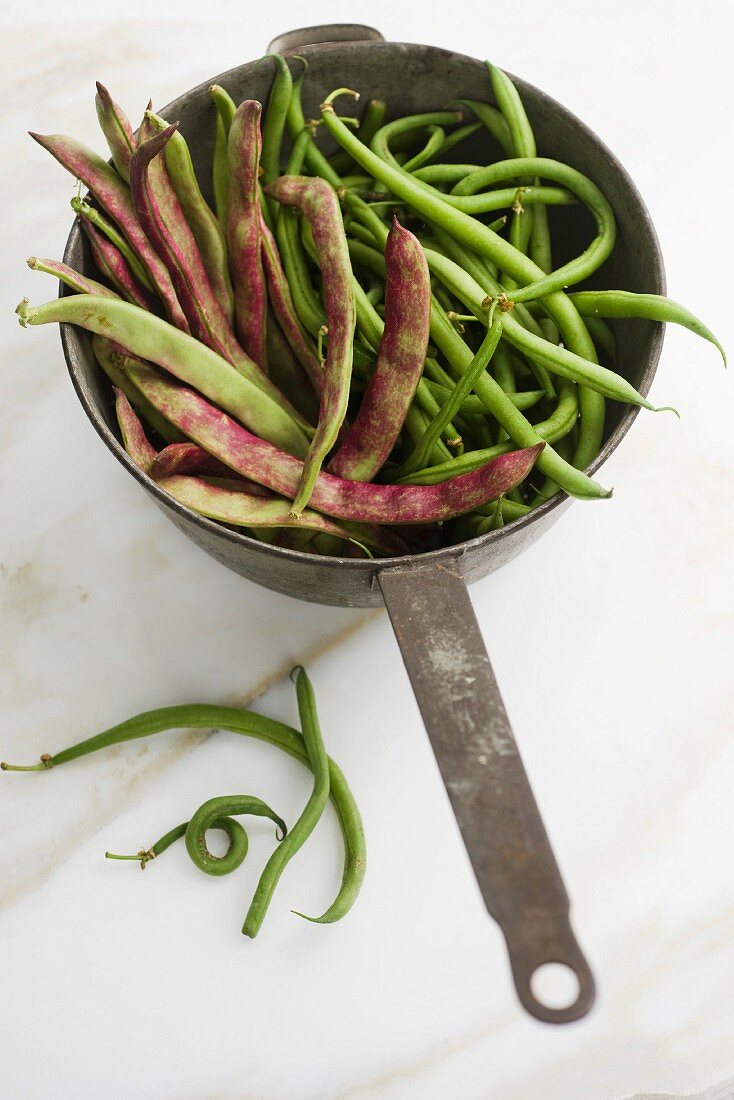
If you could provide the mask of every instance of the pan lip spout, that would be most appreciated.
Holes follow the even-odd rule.
[[[193,540],[208,544],[216,541],[236,550],[270,559],[274,569],[276,562],[318,567],[328,585],[327,574],[334,570],[350,574],[363,589],[378,572],[390,569],[439,566],[470,556],[474,560],[493,557],[509,560],[507,541],[516,542],[518,552],[556,519],[572,500],[566,493],[560,491],[539,507],[501,528],[460,543],[412,555],[370,559],[319,556],[266,543],[203,516],[178,503],[133,463],[109,424],[87,375],[84,341],[87,336],[69,325],[61,325],[61,340],[69,374],[82,407],[96,431],[112,454]],[[587,125],[547,94],[519,78],[512,76],[521,94],[530,96],[533,103],[562,118],[567,127],[590,149],[599,175],[607,171],[625,188],[644,238],[637,246],[644,254],[646,267],[652,272],[652,284],[645,288],[652,293],[665,294],[665,274],[659,243],[651,217],[635,184],[619,160]],[[428,70],[433,61],[448,81],[457,66],[483,67],[483,62],[466,55],[415,43],[393,43],[378,39],[353,41],[325,41],[298,48],[307,61],[342,60],[371,51],[377,65],[403,69],[411,56]],[[249,62],[198,85],[161,110],[162,117],[176,117],[187,105],[208,97],[208,89],[212,82],[232,86],[254,73],[255,62]],[[636,386],[644,397],[650,390],[662,349],[663,325],[647,321],[647,350]],[[586,473],[595,474],[619,446],[639,413],[637,406],[625,409]],[[79,225],[72,224],[63,259],[74,267],[86,254]],[[60,295],[69,292],[62,286]]]

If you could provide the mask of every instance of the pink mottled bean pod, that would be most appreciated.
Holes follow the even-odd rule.
[[[151,476],[158,479],[180,475],[198,475],[232,479],[232,470],[195,443],[186,442],[170,444],[161,451],[157,453],[150,467]],[[261,486],[255,486],[255,491],[259,490]],[[249,484],[243,478],[243,485]]]
[[[153,461],[156,456],[156,450],[148,440],[145,434],[142,424],[127,397],[121,389],[115,387],[115,409],[123,440],[124,447],[135,463],[145,472],[149,472]]]
[[[540,445],[500,456],[476,470],[430,486],[406,485],[382,485],[345,480],[323,472],[316,477],[311,500],[315,509],[336,518],[381,525],[441,522],[476,509],[506,494],[526,478],[544,446]],[[194,391],[176,384],[142,363],[131,361],[124,369],[136,386],[160,413],[190,438],[234,471],[292,500],[301,482],[303,463],[249,432]]]
[[[329,464],[329,471],[341,477],[370,482],[383,466],[394,446],[421,376],[428,346],[431,299],[430,273],[423,249],[414,235],[400,225],[394,217],[385,250],[386,272],[385,307],[385,325],[375,369],[362,399],[358,414],[341,445]]]
[[[232,120],[228,138],[229,186],[227,210],[227,245],[234,296],[237,333],[243,346],[252,359],[265,370],[267,362],[266,339],[267,307],[267,294],[261,254],[259,170],[262,141],[260,127],[262,106],[257,100],[245,100],[237,109]]]
[[[347,411],[353,356],[353,343],[356,315],[352,268],[338,198],[332,186],[319,177],[283,176],[267,185],[266,193],[283,204],[297,207],[306,218],[312,229],[314,245],[323,280],[328,332],[328,344],[317,428],[307,455],[293,506],[296,514],[309,502],[324,459],[336,441]]]
[[[123,179],[128,180],[130,160],[136,145],[132,127],[125,113],[113,99],[106,87],[99,82],[96,82],[97,93],[95,99],[95,105],[99,123],[108,145],[116,169]]]
[[[54,156],[56,160],[89,189],[102,208],[119,226],[144,265],[164,305],[168,318],[176,327],[188,332],[188,323],[175,293],[168,271],[147,239],[137,218],[128,187],[109,164],[82,144],[64,135],[41,135],[31,132],[30,136]]]
[[[100,273],[110,282],[120,297],[149,311],[153,309],[151,300],[137,282],[128,264],[118,248],[84,218],[79,218],[79,224],[88,240],[93,260]]]
[[[170,184],[162,154],[169,140],[177,128],[175,124],[141,142],[131,160],[130,171],[131,193],[137,216],[148,238],[166,266],[187,319],[192,335],[232,363],[233,341],[227,338],[229,328],[227,320],[214,296],[197,246],[177,197]]]
[[[229,469],[194,444],[173,444],[158,454],[148,440],[141,422],[123,391],[115,386],[116,412],[125,448],[135,463],[176,500],[202,515],[236,526],[318,531],[352,542],[357,541],[383,555],[402,553],[406,547],[401,539],[392,533],[373,526],[340,524],[309,509],[300,517],[292,516],[289,501],[273,497],[257,484],[245,480],[215,484],[189,474],[197,470],[204,474],[230,474]],[[173,451],[180,459],[165,460]]]

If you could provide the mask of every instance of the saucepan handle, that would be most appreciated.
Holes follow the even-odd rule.
[[[300,49],[306,46],[329,42],[378,41],[384,41],[383,35],[375,29],[366,25],[354,24],[328,24],[293,30],[280,35],[273,39],[268,46],[268,52],[284,54]]]
[[[550,1023],[568,1023],[587,1014],[595,997],[594,979],[570,925],[568,897],[512,732],[463,577],[451,567],[419,566],[401,570],[387,569],[378,573],[378,580],[419,706],[486,906],[501,928],[506,941],[516,990],[524,1007],[532,1016]],[[531,980],[536,970],[548,963],[561,963],[575,973],[579,991],[572,1003],[562,1008],[543,1004],[533,991]]]

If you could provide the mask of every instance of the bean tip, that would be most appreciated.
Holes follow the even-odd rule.
[[[309,922],[314,923],[319,923],[319,918],[311,917],[299,911],[295,910],[291,910],[291,913]]]
[[[15,309],[15,312],[18,316],[20,325],[23,327],[27,327],[30,319],[31,313],[30,303],[28,298],[24,297]]]
[[[680,421],[681,416],[678,410],[674,407],[670,406],[656,407],[650,406],[651,410],[655,412],[672,412]]]

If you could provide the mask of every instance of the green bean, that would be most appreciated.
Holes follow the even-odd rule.
[[[546,502],[558,492],[560,487],[550,478],[545,478],[542,484],[530,502],[530,507],[535,508]],[[557,445],[558,450],[566,457],[571,457],[573,450],[573,444],[570,432],[569,435],[560,440]]]
[[[494,377],[503,390],[507,393],[514,391],[516,387],[514,369],[507,345],[503,341],[497,349],[494,359]],[[504,429],[500,428],[497,437],[497,442],[502,442],[509,437]]]
[[[493,89],[500,111],[508,126],[514,158],[536,157],[536,146],[533,131],[515,87],[502,71],[487,64],[491,79]],[[526,218],[521,216],[525,213],[520,197],[514,206],[509,237],[511,243],[522,252],[526,254],[532,228],[533,216],[531,211]],[[517,287],[517,283],[510,275],[501,280],[508,290]],[[533,183],[531,176],[519,178],[519,184],[526,185]],[[535,184],[540,182],[537,178]]]
[[[474,172],[479,170],[484,166],[469,164],[437,163],[419,168],[414,173],[416,179],[434,185],[454,184]]]
[[[209,89],[209,93],[214,103],[217,112],[212,171],[213,187],[217,216],[222,224],[226,224],[227,215],[229,184],[228,144],[229,129],[236,110],[236,105],[225,89],[217,85],[212,85]]]
[[[597,349],[601,350],[610,362],[617,363],[617,348],[615,336],[610,327],[600,318],[592,316],[584,316],[584,321]],[[551,323],[546,318],[546,323]]]
[[[406,200],[427,219],[452,233],[459,241],[489,258],[519,282],[531,282],[544,274],[529,258],[524,256],[486,226],[462,212],[447,205],[443,196],[354,142],[348,129],[339,122],[331,101],[345,90],[339,89],[329,95],[322,105],[322,120],[329,131],[342,147],[347,148],[361,166],[390,188],[397,196]],[[595,366],[595,349],[581,318],[567,297],[559,291],[545,296],[544,302],[550,314],[559,326],[568,351],[586,359],[592,370]],[[582,392],[582,426],[574,466],[584,467],[598,452],[603,433],[604,403],[587,388]],[[554,460],[547,447],[540,460],[545,464]]]
[[[448,112],[432,112],[398,119],[382,127],[375,135],[370,144],[370,150],[384,162],[395,169],[410,173],[407,164],[401,166],[389,147],[391,138],[422,127],[431,125],[442,126],[450,124],[462,116]],[[475,214],[511,207],[515,201],[517,188],[506,188],[479,195],[454,191],[451,195],[441,195],[422,181],[419,175],[416,179],[417,186],[428,194],[439,195],[445,203],[467,214]],[[526,188],[523,198],[526,203],[544,203],[566,205],[574,201],[573,193],[566,189],[540,186]],[[382,182],[389,187],[389,181],[383,178]],[[393,187],[395,194],[401,194]]]
[[[326,320],[326,314],[309,275],[299,229],[299,216],[297,211],[287,207],[281,207],[278,213],[276,232],[278,246],[298,319],[311,336],[317,337]],[[295,140],[286,171],[287,175],[300,175],[310,139],[307,130],[302,130]]]
[[[366,104],[358,129],[358,135],[363,143],[368,144],[375,132],[383,125],[387,106],[383,100],[371,99]],[[354,166],[354,161],[345,151],[340,150],[328,158],[333,170],[340,174],[347,172]],[[345,178],[343,184],[348,185]]]
[[[432,466],[400,478],[398,484],[413,485],[435,485],[459,474],[468,473],[480,467],[487,462],[509,452],[513,445],[511,441],[506,441],[488,448],[475,451],[467,451],[463,454],[439,465]],[[548,445],[563,439],[573,428],[578,418],[578,400],[577,389],[572,383],[563,382],[559,390],[559,402],[555,412],[544,421],[532,426],[534,433]]]
[[[242,931],[247,936],[254,938],[259,930],[278,882],[287,864],[309,837],[319,820],[328,801],[330,789],[328,759],[321,734],[313,689],[304,669],[300,667],[294,670],[299,713],[303,738],[311,769],[314,774],[314,786],[305,808],[290,832],[270,857],[261,876],[245,920]]]
[[[511,143],[515,156],[532,157],[536,155],[535,138],[519,95],[513,83],[503,71],[487,61],[486,66],[489,73],[493,90],[500,112],[507,125]]]
[[[509,311],[501,314],[505,339],[529,358],[536,359],[556,374],[592,388],[605,397],[653,410],[653,406],[621,376],[562,347],[557,347],[546,340],[533,334],[516,321]],[[432,271],[439,273],[442,280],[449,289],[464,301],[480,320],[485,316],[486,309],[479,297],[480,288],[470,276],[451,261],[430,249],[426,249],[427,258]]]
[[[487,322],[487,331],[480,347],[466,371],[449,398],[434,416],[419,444],[401,467],[400,476],[414,472],[426,466],[442,431],[460,409],[463,401],[474,388],[477,378],[486,371],[499,342],[502,331],[501,321],[494,318],[494,310],[491,308]]]
[[[305,129],[307,137],[305,144],[305,160],[311,172],[327,181],[335,188],[340,187],[342,181],[325,156],[317,146],[310,132],[307,128],[301,103],[301,88],[305,73],[301,73],[294,81],[288,109],[287,118],[291,138],[295,141]]]
[[[527,188],[523,186],[518,188],[513,206],[508,239],[512,245],[522,253],[527,254],[532,231],[534,207],[526,209],[523,205],[523,197]],[[502,274],[501,281],[504,289],[512,295],[518,284],[508,275]]]
[[[456,129],[450,134],[446,136],[439,150],[444,155],[467,138],[481,129],[481,122],[470,123]]]
[[[582,254],[556,270],[512,292],[513,302],[525,301],[544,296],[586,278],[596,270],[612,252],[616,237],[616,226],[612,208],[600,190],[583,174],[563,163],[548,158],[519,157],[494,164],[464,177],[453,189],[453,194],[469,196],[492,184],[514,177],[535,176],[561,183],[588,207],[597,222],[597,236]],[[522,202],[526,202],[531,190],[523,191]]]
[[[219,728],[267,742],[311,768],[311,758],[303,733],[282,723],[241,708],[201,704],[192,704],[164,708],[145,712],[56,754],[43,754],[38,765],[21,766],[2,763],[0,767],[6,771],[45,771],[107,747],[174,729],[198,729]],[[359,811],[343,774],[333,760],[327,758],[330,797],[337,813],[345,845],[345,861],[341,886],[336,899],[319,919],[319,923],[328,923],[341,919],[352,907],[362,885],[366,868],[366,853],[363,827]]]
[[[652,294],[643,294],[626,291],[605,290],[601,291],[581,291],[569,295],[570,300],[582,316],[592,318],[641,318],[678,324],[711,343],[718,349],[726,366],[726,355],[724,349],[712,332],[688,310],[677,302],[663,296]]]
[[[460,111],[427,112],[396,119],[382,126],[373,136],[370,143],[370,149],[382,159],[397,166],[398,162],[390,148],[391,139],[400,136],[410,134],[414,131],[432,127],[441,127],[454,125],[463,118]],[[404,170],[409,171],[406,164]]]
[[[261,162],[263,183],[267,184],[281,173],[281,148],[293,86],[291,71],[285,58],[278,54],[269,54],[275,65],[275,73],[269,94],[262,127],[262,143]],[[275,213],[278,205],[272,199],[270,212]]]
[[[513,156],[512,140],[507,123],[502,114],[497,108],[483,102],[470,99],[461,99],[457,101],[460,105],[469,107],[478,119],[489,131],[499,144],[506,156]]]
[[[229,874],[240,866],[246,857],[248,849],[248,837],[243,827],[231,815],[250,814],[269,818],[275,822],[280,840],[287,832],[284,821],[266,804],[254,796],[239,795],[213,798],[202,804],[189,821],[174,827],[148,849],[142,849],[135,855],[122,855],[105,851],[105,858],[113,860],[134,860],[140,862],[141,869],[145,869],[148,862],[160,855],[177,840],[184,836],[188,854],[197,868],[210,875],[219,876]],[[208,850],[205,833],[210,829],[218,829],[226,834],[229,841],[228,849],[223,856],[215,856]]]
[[[534,263],[544,272],[549,273],[553,269],[550,236],[548,222],[548,213],[545,206],[540,204],[533,210],[533,221],[530,239],[530,256]]]
[[[531,408],[544,398],[545,394],[543,390],[533,390],[531,391],[506,391],[507,396],[517,408],[524,411]],[[460,409],[461,413],[471,416],[487,416],[486,407],[480,399],[472,394],[463,399]],[[423,383],[440,403],[445,402],[454,389],[454,385],[447,386],[424,376]]]
[[[495,96],[510,133],[514,156],[535,157],[537,152],[534,134],[518,92],[511,80],[501,69],[486,63]],[[573,460],[573,465],[583,470],[598,453],[603,435],[605,408],[603,399],[590,388],[582,387],[580,396],[581,408],[581,425],[578,444]],[[565,314],[558,316],[558,308],[549,310],[551,319],[560,328],[570,349],[592,360],[597,361],[594,344],[579,317],[571,317],[564,305]],[[605,211],[604,235],[616,232],[612,213]],[[546,324],[544,332],[554,343],[558,343],[558,332]],[[541,263],[535,267],[540,274],[545,270]],[[552,279],[549,267],[546,279]],[[523,283],[523,279],[517,278],[517,283]]]
[[[439,126],[433,126],[427,127],[429,136],[424,146],[413,156],[402,165],[405,171],[411,172],[419,168],[428,161],[440,151],[445,143],[446,135],[444,130]]]
[[[463,452],[461,436],[450,418],[445,425],[441,424],[439,435],[431,451],[431,460],[435,461],[440,454],[441,461],[450,459],[460,446]],[[441,409],[439,403],[421,379],[416,388],[414,404],[426,418],[428,425],[439,416]]]
[[[139,258],[124,236],[118,231],[117,227],[96,208],[92,206],[80,197],[76,196],[71,199],[70,205],[75,214],[87,221],[104,235],[118,250],[125,260],[134,276],[146,290],[153,291],[154,287],[146,270]]]

